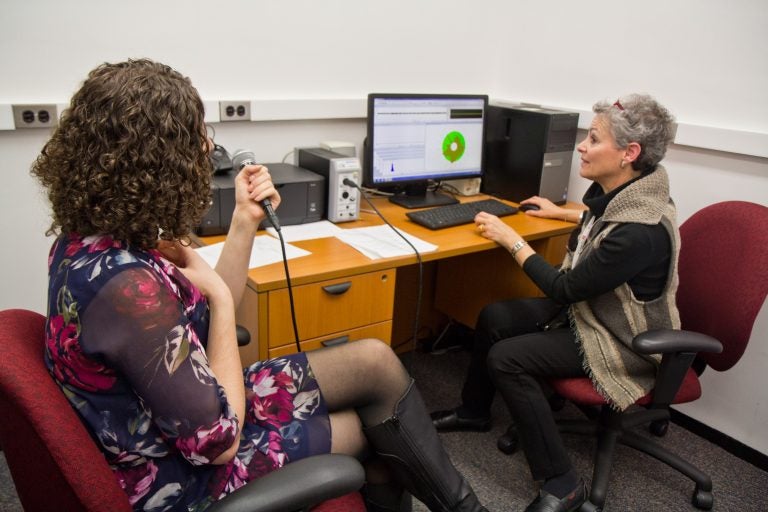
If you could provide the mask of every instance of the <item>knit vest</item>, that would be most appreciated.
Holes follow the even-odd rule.
[[[669,196],[668,173],[659,165],[654,172],[636,181],[617,194],[609,203],[602,217],[595,219],[578,260],[586,259],[619,224],[636,223],[650,225],[661,224],[669,234],[672,251],[667,281],[660,296],[652,301],[642,301],[635,298],[629,285],[625,283],[610,292],[570,305],[569,312],[572,326],[584,357],[585,368],[595,387],[616,409],[624,410],[652,390],[661,355],[643,356],[632,351],[631,342],[636,335],[650,329],[665,328],[680,329],[680,322],[675,297],[678,284],[677,266],[680,242],[675,206]],[[561,268],[566,271],[571,268],[572,255],[569,251]]]

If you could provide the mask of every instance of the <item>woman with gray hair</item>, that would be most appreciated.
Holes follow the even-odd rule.
[[[649,95],[631,94],[612,102],[597,102],[593,108],[595,114],[586,138],[576,147],[581,156],[580,176],[593,181],[583,198],[587,210],[563,208],[539,196],[521,202],[532,207],[524,213],[537,217],[565,220],[580,224],[570,238],[564,263],[556,269],[532,249],[515,230],[493,215],[480,212],[475,219],[479,234],[503,246],[547,297],[510,300],[487,305],[481,312],[476,326],[472,358],[462,393],[462,405],[452,410],[432,412],[433,424],[441,431],[461,430],[480,431],[490,429],[490,407],[497,388],[510,411],[518,437],[534,479],[543,481],[540,491],[526,512],[576,511],[588,496],[585,484],[573,468],[562,443],[546,393],[540,384],[543,379],[590,376],[595,386],[618,410],[627,408],[650,390],[659,361],[641,357],[631,350],[631,341],[639,328],[679,328],[679,317],[675,304],[679,234],[666,170],[659,164],[674,136],[674,118]]]

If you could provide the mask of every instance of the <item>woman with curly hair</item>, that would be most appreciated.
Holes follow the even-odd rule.
[[[431,413],[437,430],[489,430],[491,405],[497,389],[510,410],[514,425],[499,441],[500,448],[516,433],[535,480],[543,481],[538,497],[526,508],[526,512],[561,512],[578,510],[587,497],[586,487],[572,467],[555,424],[548,397],[540,382],[552,377],[590,376],[596,388],[618,409],[627,408],[651,389],[659,361],[633,352],[630,341],[640,331],[656,328],[680,328],[675,301],[679,239],[675,207],[670,197],[668,174],[660,162],[674,137],[674,119],[667,110],[647,94],[631,94],[614,102],[602,101],[592,106],[595,115],[586,138],[576,147],[581,156],[580,176],[593,181],[584,196],[587,210],[563,208],[542,197],[533,197],[520,202],[536,206],[527,215],[571,221],[580,225],[571,236],[563,265],[556,269],[532,249],[517,232],[495,216],[480,212],[475,219],[480,235],[501,245],[547,297],[510,300],[490,304],[481,311],[476,325],[472,357],[463,388],[460,407]]]
[[[266,214],[259,203],[268,198],[276,209],[281,201],[266,167],[248,164],[235,177],[236,203],[229,232],[215,271],[189,246],[188,237],[209,206],[211,167],[202,100],[188,79],[166,66],[146,59],[98,66],[88,76],[31,170],[47,190],[54,218],[49,233],[58,233],[49,255],[49,295],[45,361],[51,373],[99,445],[135,510],[201,510],[253,479],[300,458],[322,453],[375,454],[368,462],[366,496],[371,510],[399,510],[404,487],[434,511],[484,511],[467,482],[453,467],[441,445],[409,375],[391,349],[379,340],[363,340],[352,344],[258,362],[242,370],[235,334],[235,309],[243,294],[253,236]]]

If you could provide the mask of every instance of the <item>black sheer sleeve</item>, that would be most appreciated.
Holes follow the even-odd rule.
[[[102,287],[88,306],[83,317],[81,339],[82,348],[88,355],[99,359],[122,375],[170,444],[175,445],[188,460],[195,464],[209,463],[229,447],[238,431],[237,420],[211,370],[203,348],[181,301],[166,280],[148,268],[131,267],[115,275]]]

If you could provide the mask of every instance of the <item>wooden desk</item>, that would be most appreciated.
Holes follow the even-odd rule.
[[[322,238],[291,243],[313,254],[288,261],[297,319],[297,324],[303,351],[317,348],[325,344],[374,336],[397,346],[412,335],[418,275],[416,255],[372,260],[336,238]],[[474,223],[433,231],[410,222],[405,215],[406,210],[379,197],[372,201],[391,224],[415,236],[438,246],[438,250],[420,255],[424,264],[422,322],[435,323],[434,316],[441,313],[471,327],[483,305],[495,300],[537,294],[538,290],[512,260],[507,252],[477,234]],[[241,349],[243,364],[295,351],[286,279],[282,262],[249,270],[249,283],[237,313],[238,322],[251,331],[252,343]],[[568,235],[575,225],[567,222],[532,218],[523,213],[503,218],[526,239],[536,251],[555,264],[562,260]],[[376,214],[362,211],[358,221],[339,225],[343,228],[354,228],[384,224]],[[223,241],[224,236],[200,238],[203,244]],[[463,200],[478,200],[486,196],[475,196]],[[369,206],[364,201],[363,210]]]

